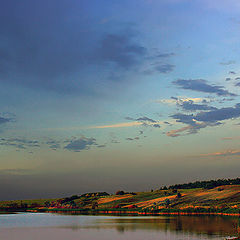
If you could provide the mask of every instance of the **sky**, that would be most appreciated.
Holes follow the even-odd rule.
[[[165,185],[201,180],[239,177],[240,159],[240,28],[240,0],[102,0],[82,1],[72,0],[12,0],[2,1],[0,11],[0,187],[0,199],[22,199],[66,196],[88,192],[103,191],[113,193],[118,190],[131,191],[147,191],[160,188]]]

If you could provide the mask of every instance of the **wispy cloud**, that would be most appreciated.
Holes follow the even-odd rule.
[[[210,156],[215,157],[219,157],[234,156],[240,156],[240,150],[228,150],[221,152],[217,152],[205,154],[201,154],[200,156],[204,157],[208,157]]]
[[[220,139],[223,140],[228,140],[226,141],[231,140],[240,140],[240,136],[236,136],[234,137],[224,137]]]
[[[140,122],[136,122],[136,121],[134,122],[128,122],[113,124],[109,125],[105,125],[91,126],[87,128],[92,129],[97,129],[112,128],[116,128],[129,127],[138,126],[143,124]]]
[[[218,64],[223,65],[231,65],[236,63],[236,61],[232,60],[230,60],[225,62],[221,62]]]
[[[216,85],[212,85],[208,84],[206,80],[200,79],[196,79],[192,80],[192,79],[187,80],[183,79],[179,79],[177,80],[172,82],[173,84],[177,86],[181,89],[189,90],[207,93],[213,93],[219,96],[237,96],[237,95],[226,90],[225,90],[223,86]]]
[[[201,98],[187,97],[179,96],[177,97],[172,97],[168,99],[160,99],[154,100],[154,102],[159,103],[165,104],[172,105],[182,102],[186,102],[191,101],[195,103],[205,102],[209,102],[213,100],[209,98]]]
[[[193,127],[189,125],[190,126],[183,127],[179,129],[173,130],[167,132],[166,135],[172,137],[177,137],[181,135],[179,133],[186,131],[188,131],[188,130],[193,128]]]

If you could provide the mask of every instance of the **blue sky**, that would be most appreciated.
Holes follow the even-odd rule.
[[[0,185],[3,190],[1,199],[44,197],[53,197],[90,191],[106,191],[113,192],[119,189],[134,191],[147,190],[165,185],[195,180],[238,177],[239,157],[240,100],[239,96],[240,80],[240,39],[240,4],[238,0],[178,0],[98,1],[54,0],[48,1],[2,1],[0,13]]]

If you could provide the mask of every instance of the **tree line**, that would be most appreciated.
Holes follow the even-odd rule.
[[[197,181],[188,183],[171,185],[172,186],[167,187],[165,186],[161,188],[161,190],[172,189],[187,189],[198,188],[211,189],[219,186],[228,185],[239,185],[240,183],[240,178],[237,178],[233,179],[219,179],[215,180]]]

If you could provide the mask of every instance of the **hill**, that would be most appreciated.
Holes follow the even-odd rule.
[[[31,200],[5,201],[0,201],[0,209],[7,211],[22,210],[53,211],[57,210],[68,211],[66,210],[77,211],[119,211],[126,212],[131,210],[140,213],[151,213],[155,214],[160,213],[169,213],[173,212],[184,213],[216,213],[239,214],[240,208],[240,185],[227,184],[211,188],[187,188],[179,188],[180,185],[175,185],[177,188],[170,187],[148,192],[142,192],[128,193],[123,191],[119,191],[115,194],[111,195],[105,192],[91,193],[82,194],[81,196],[76,195],[64,198]]]

